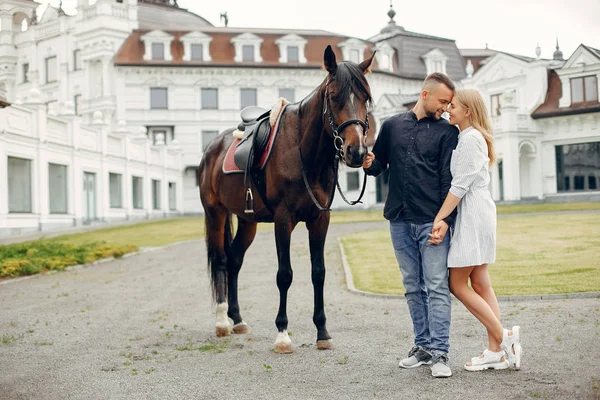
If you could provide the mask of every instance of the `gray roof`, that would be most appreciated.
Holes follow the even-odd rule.
[[[600,58],[600,50],[583,44],[581,45],[597,57]]]
[[[486,49],[458,49],[461,55],[466,58],[471,57],[486,57],[486,56],[490,57],[495,55],[499,53],[504,54],[522,61],[528,62],[532,62],[537,60],[536,58],[502,51],[485,48]],[[483,64],[484,62],[480,63]]]
[[[150,4],[142,3],[138,3],[138,10],[139,29],[146,30],[152,30],[157,29],[161,30],[182,31],[192,31],[204,27],[212,27],[213,25],[205,19],[185,9],[168,6]]]
[[[434,36],[408,31],[401,26],[396,25],[395,21],[391,18],[387,26],[382,29],[380,33],[370,38],[369,41],[376,42],[385,42],[395,49],[398,65],[398,69],[397,74],[410,79],[424,79],[427,75],[426,65],[422,57],[431,50],[438,49],[448,57],[446,64],[446,71],[448,76],[453,80],[457,81],[466,77],[465,64],[464,60],[459,51],[454,40],[440,37]]]
[[[390,104],[394,107],[400,107],[410,103],[413,103],[417,101],[420,95],[421,94],[389,94],[387,93],[382,95],[382,97],[388,100]]]
[[[448,76],[453,80],[457,81],[466,77],[465,66],[464,61],[454,41],[452,40],[422,35],[417,36],[415,35],[398,34],[393,37],[385,40],[389,44],[395,49],[398,63],[398,74],[409,78],[424,79],[427,75],[425,63],[422,56],[434,49],[438,49],[448,57],[446,64],[446,71]]]
[[[347,36],[323,30],[299,29],[269,28],[255,28],[233,27],[219,27],[211,26],[209,27],[203,27],[197,30],[208,33],[212,32],[217,33],[240,33],[238,34],[249,33],[271,35],[280,35],[295,34],[301,36],[315,36],[338,37],[345,37]]]

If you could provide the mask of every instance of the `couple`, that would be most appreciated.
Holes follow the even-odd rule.
[[[488,333],[488,347],[463,367],[469,371],[492,369],[520,368],[521,348],[518,325],[509,330],[501,325],[498,303],[488,274],[488,264],[495,261],[496,208],[489,191],[489,166],[495,159],[493,149],[492,134],[485,104],[479,93],[473,90],[456,90],[451,80],[445,74],[433,73],[426,78],[418,101],[413,110],[388,118],[382,125],[372,152],[368,153],[363,165],[366,174],[376,176],[388,168],[390,173],[389,190],[384,209],[384,217],[389,220],[392,243],[400,268],[415,335],[415,345],[406,358],[400,361],[400,368],[414,368],[425,364],[430,365],[433,377],[449,377],[453,373],[448,365],[449,333],[451,313],[450,290],[486,328]],[[446,110],[450,115],[450,123],[441,117]]]

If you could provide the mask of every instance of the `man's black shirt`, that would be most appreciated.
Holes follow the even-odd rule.
[[[447,195],[451,186],[450,161],[458,140],[458,129],[443,118],[436,120],[428,117],[418,120],[413,110],[386,119],[382,125],[373,150],[375,158],[370,168],[364,170],[366,174],[376,176],[389,168],[389,190],[384,209],[384,217],[389,220],[394,220],[400,216],[407,222],[417,224],[432,223]],[[452,227],[456,216],[456,209],[445,221]]]

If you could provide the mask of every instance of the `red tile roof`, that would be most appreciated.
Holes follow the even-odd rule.
[[[278,38],[290,33],[308,33],[309,31],[295,31],[271,30],[275,33],[262,33],[270,30],[246,30],[238,29],[226,31],[222,28],[201,28],[200,31],[211,36],[210,51],[212,61],[206,62],[196,60],[188,61],[183,61],[183,45],[179,38],[190,32],[184,31],[165,31],[174,37],[171,46],[172,61],[158,60],[144,60],[144,44],[140,39],[148,30],[135,30],[124,43],[115,58],[115,65],[121,66],[134,65],[171,66],[210,66],[275,67],[288,68],[292,67],[309,68],[321,68],[323,64],[323,54],[327,45],[331,45],[339,62],[343,60],[341,49],[337,45],[349,38],[323,31],[312,31],[318,35],[307,35],[301,36],[307,41],[305,49],[306,64],[292,63],[279,63],[280,54],[279,47],[275,42]],[[263,62],[234,62],[235,49],[230,40],[243,32],[251,32],[263,39],[260,52]],[[371,57],[373,44],[367,41],[368,46],[365,52],[365,57]],[[378,69],[376,59],[371,66],[373,70]]]

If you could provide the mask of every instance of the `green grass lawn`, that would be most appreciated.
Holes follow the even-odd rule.
[[[512,295],[545,294],[600,291],[600,228],[600,213],[576,214],[522,216],[498,219],[497,244],[497,262],[490,267],[492,282],[497,295]],[[352,271],[354,283],[357,289],[375,293],[404,294],[404,289],[401,283],[401,277],[391,244],[389,229],[348,235],[341,239]]]
[[[161,246],[180,241],[204,238],[204,219],[200,217],[184,217],[174,219],[145,222],[133,225],[107,228],[84,233],[60,236],[49,240],[56,241],[64,241],[75,244],[83,244],[93,242],[103,242],[116,245],[134,245],[141,247]],[[600,203],[567,203],[563,204],[506,205],[497,207],[498,214],[544,212],[542,211],[600,210]],[[333,211],[331,215],[331,224],[384,221],[381,210]],[[273,230],[272,224],[259,224],[259,230]]]
[[[137,248],[161,246],[185,240],[200,239],[204,237],[204,219],[200,217],[184,217],[174,219],[142,222],[137,224],[124,226],[116,226],[78,234],[64,235],[49,239],[0,247],[0,252],[15,254],[14,247],[25,248],[43,245],[47,242],[52,243],[66,243],[71,246],[100,246],[104,245],[117,247],[124,246],[132,250]],[[567,203],[565,204],[543,204],[498,206],[498,214],[578,210],[600,209],[600,203]],[[331,216],[331,224],[384,221],[381,210],[362,210],[358,209],[354,211],[332,211]],[[373,265],[384,265],[389,256],[394,257],[390,251],[389,236],[386,231],[382,233],[369,235],[382,235],[376,240],[368,240],[367,243],[372,254],[376,254]],[[374,272],[362,279],[373,279],[393,284],[400,280],[388,274],[399,274],[393,269]],[[392,293],[401,292],[402,288],[397,288],[392,285],[388,288],[381,287],[377,289],[386,293]],[[273,230],[273,224],[259,224],[259,230]],[[37,269],[24,269],[29,273],[36,273]],[[370,287],[371,283],[367,282],[365,287]],[[499,257],[503,257],[503,253],[499,251]],[[11,268],[18,264],[13,262]],[[350,248],[348,255],[352,257]],[[59,265],[54,269],[62,269]],[[371,251],[379,248],[381,251]],[[361,279],[359,274],[355,279]],[[554,216],[545,218],[554,219]],[[12,277],[16,272],[12,271]],[[575,273],[574,278],[579,277]]]

